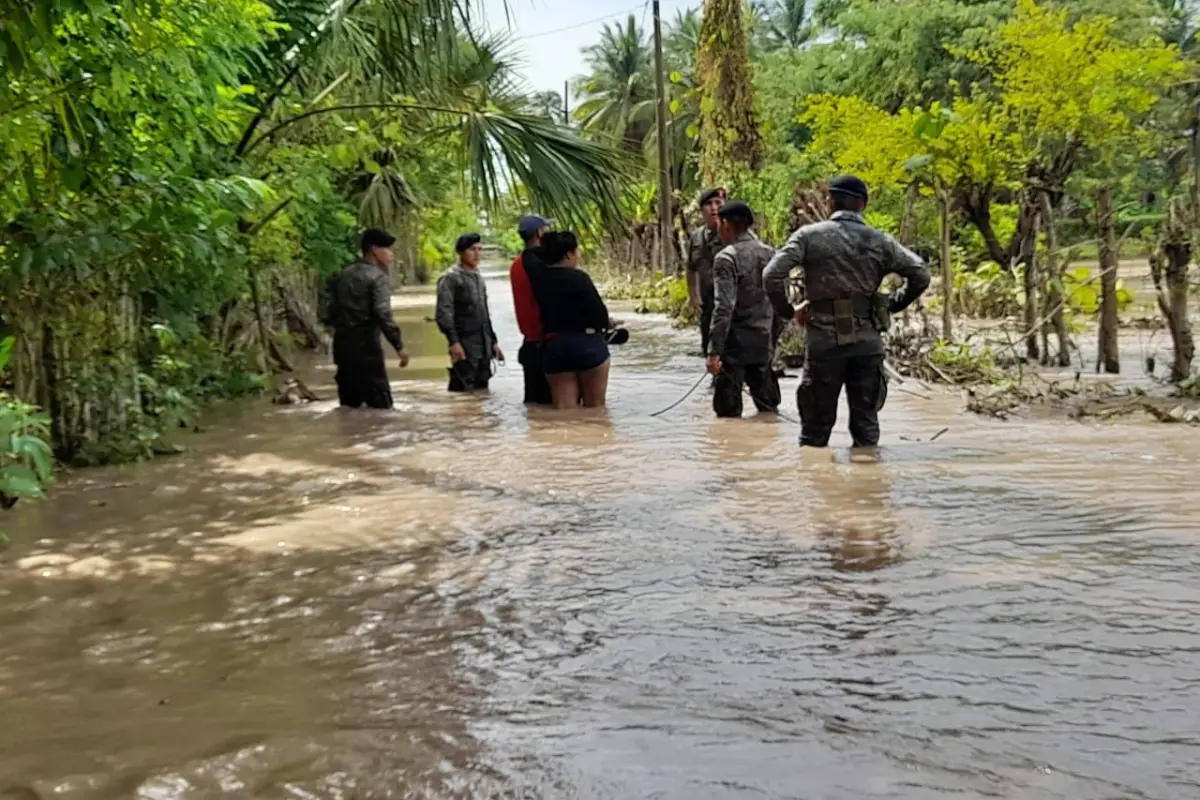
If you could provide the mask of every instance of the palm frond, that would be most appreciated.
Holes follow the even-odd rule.
[[[543,117],[523,112],[512,113],[494,109],[489,111],[464,113],[461,125],[467,162],[464,166],[473,178],[472,188],[478,202],[489,209],[497,207],[507,188],[521,185],[528,193],[530,202],[539,209],[545,209],[570,224],[585,225],[598,218],[608,224],[619,225],[621,220],[619,187],[630,170],[617,151],[601,142],[583,139],[574,132]]]

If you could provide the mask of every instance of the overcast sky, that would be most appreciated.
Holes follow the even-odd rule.
[[[520,71],[532,89],[562,91],[564,80],[570,80],[582,74],[586,68],[580,49],[597,41],[605,23],[623,22],[629,13],[634,13],[647,30],[651,31],[650,3],[646,0],[640,3],[635,0],[507,0],[510,21],[506,24],[504,0],[483,0],[487,26],[494,31],[504,30],[507,24],[514,38],[514,52],[521,58]],[[702,0],[661,0],[661,13],[665,24],[672,20],[679,10],[699,7]]]

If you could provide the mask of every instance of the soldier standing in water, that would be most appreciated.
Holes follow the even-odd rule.
[[[890,236],[869,226],[862,216],[869,199],[866,183],[854,176],[842,176],[829,183],[829,202],[833,212],[831,219],[799,228],[769,263],[762,280],[774,307],[782,317],[793,314],[806,331],[806,357],[804,374],[796,396],[802,423],[801,445],[825,448],[836,421],[838,400],[844,385],[850,410],[850,431],[855,447],[877,446],[880,434],[878,415],[887,398],[883,334],[890,326],[890,316],[905,309],[925,292],[931,281],[926,263]],[[793,310],[787,293],[789,276],[795,268],[802,271],[805,301]],[[886,275],[897,274],[906,279],[905,286],[888,297],[878,291]]]
[[[700,317],[701,355],[707,358],[714,299],[713,290],[713,263],[716,255],[724,246],[717,232],[719,222],[718,213],[726,198],[725,190],[719,187],[706,190],[699,196],[699,205],[705,223],[690,235],[688,246],[686,271],[689,301]]]
[[[714,307],[709,340],[708,369],[714,376],[713,409],[719,417],[741,417],[743,408],[743,386],[747,386],[759,412],[777,412],[780,401],[780,389],[771,364],[774,342],[775,313],[763,289],[763,271],[774,255],[774,249],[760,241],[752,231],[754,216],[750,207],[741,201],[726,203],[719,211],[719,235],[725,246],[714,259]]]
[[[397,352],[401,368],[408,366],[409,358],[404,348],[400,329],[395,321],[390,307],[391,285],[388,273],[392,265],[394,237],[383,231],[371,228],[361,238],[361,259],[328,279],[329,301],[325,322],[333,331],[333,358],[337,368],[335,378],[341,407],[391,409],[393,403],[380,339],[382,334]]]
[[[492,324],[484,281],[478,270],[482,254],[481,236],[472,233],[459,236],[455,246],[460,261],[439,278],[437,286],[436,323],[450,345],[449,354],[452,362],[448,389],[452,392],[468,392],[487,389],[491,375],[491,359],[504,360]]]

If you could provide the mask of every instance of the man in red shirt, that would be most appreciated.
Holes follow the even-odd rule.
[[[529,277],[529,271],[547,268],[541,261],[538,250],[543,236],[550,231],[551,221],[537,215],[528,215],[521,218],[518,224],[518,232],[522,239],[525,249],[513,262],[510,269],[510,280],[518,326],[524,338],[518,357],[524,373],[524,402],[528,404],[551,405],[552,401],[549,385],[542,366],[542,352],[544,339],[539,308],[536,302]]]

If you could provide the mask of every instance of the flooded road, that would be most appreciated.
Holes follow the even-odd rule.
[[[796,426],[778,419],[713,420],[704,389],[659,419],[649,415],[681,397],[702,373],[696,333],[673,331],[662,320],[625,314],[633,339],[615,352],[608,414],[529,412],[520,405],[519,345],[506,284],[490,283],[498,331],[510,358],[485,398],[446,395],[444,353],[425,295],[396,298],[414,366],[392,371],[395,413],[339,413],[332,402],[278,409],[264,399],[222,412],[184,457],[77,474],[44,502],[5,520],[13,543],[0,557],[0,798],[681,798],[1197,798],[1200,794],[1200,449],[1196,432],[1167,426],[992,422],[960,415],[958,397],[923,400],[895,391],[885,412],[882,461],[850,464],[843,418],[830,452],[799,451]],[[319,369],[309,386],[332,399],[332,368]],[[794,378],[784,385],[787,410],[794,410]]]

